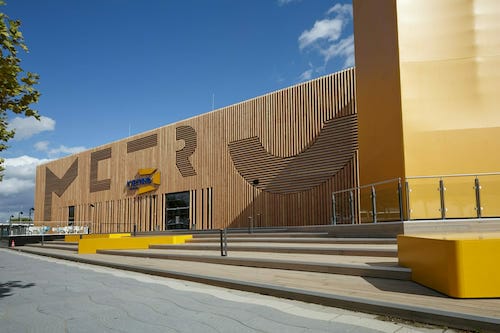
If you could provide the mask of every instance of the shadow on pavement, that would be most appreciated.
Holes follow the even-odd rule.
[[[11,281],[4,283],[0,283],[0,298],[9,297],[7,296],[12,296],[12,290],[15,288],[20,288],[24,289],[25,288],[29,288],[35,286],[35,284],[33,283],[22,284],[22,282],[20,281]]]
[[[407,294],[423,295],[428,296],[448,298],[447,296],[443,294],[421,285],[415,282],[409,281],[393,280],[389,279],[373,278],[365,277],[364,279],[379,290],[393,292]]]

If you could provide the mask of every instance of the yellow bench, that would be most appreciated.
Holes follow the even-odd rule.
[[[86,234],[78,235],[80,234],[65,235],[65,242],[79,242],[81,238],[82,239],[99,238],[117,238],[126,237],[132,235],[129,233],[112,233],[110,234]]]
[[[460,298],[485,298],[500,297],[500,233],[468,233],[460,234],[424,235],[412,236],[398,235],[398,256],[400,265],[411,268],[412,272],[412,280],[453,297]]]
[[[112,249],[116,250],[127,249],[148,249],[150,244],[183,244],[187,239],[191,239],[193,235],[178,235],[174,236],[156,236],[134,237],[108,238],[84,238],[79,240],[78,251],[79,254],[90,254],[94,253],[98,250]]]

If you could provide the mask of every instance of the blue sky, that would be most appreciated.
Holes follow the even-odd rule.
[[[35,165],[139,133],[242,101],[346,68],[354,65],[354,54],[351,1],[313,0],[259,0],[249,1],[231,0],[195,1],[151,0],[147,1],[127,0],[7,0],[7,5],[0,8],[8,17],[22,20],[21,28],[30,52],[21,55],[23,69],[40,74],[39,88],[42,95],[36,108],[43,117],[40,122],[10,116],[11,127],[16,129],[16,138],[9,142],[10,148],[2,153],[6,168],[4,181],[0,183],[0,222],[21,211],[26,214],[33,205]]]

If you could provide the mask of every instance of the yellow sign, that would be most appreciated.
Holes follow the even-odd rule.
[[[161,183],[161,173],[155,168],[149,168],[145,169],[138,169],[138,177],[132,180],[127,181],[126,187],[130,190],[137,190],[136,194],[141,194],[156,190]]]

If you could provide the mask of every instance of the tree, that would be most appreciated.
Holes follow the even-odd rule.
[[[40,94],[34,87],[38,82],[39,76],[34,73],[24,71],[20,65],[21,61],[18,57],[18,51],[29,52],[20,29],[21,22],[18,20],[11,20],[5,13],[0,12],[0,152],[8,148],[6,142],[15,136],[15,130],[8,130],[8,112],[29,117],[33,117],[39,120],[40,117],[37,111],[31,108],[31,104],[37,103],[39,98]],[[4,160],[0,157],[0,181],[2,180],[4,168],[3,165]],[[4,6],[5,2],[0,0],[0,6]]]

